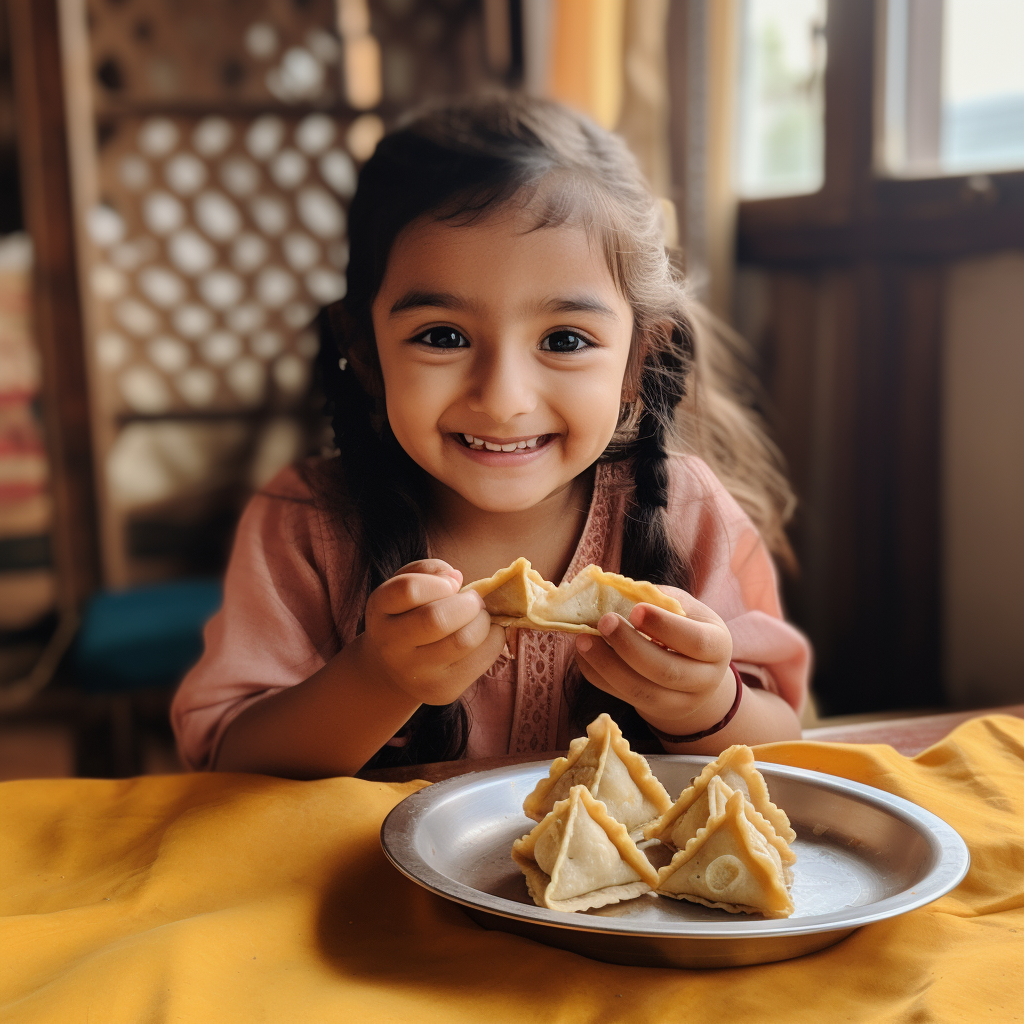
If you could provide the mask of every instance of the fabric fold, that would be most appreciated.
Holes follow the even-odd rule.
[[[227,1024],[372,1021],[460,1024],[499,1022],[668,1021],[776,1024],[846,1020],[875,1023],[1011,1021],[1024,1003],[1020,966],[1024,929],[1024,720],[994,716],[966,723],[941,743],[910,760],[887,747],[788,741],[756,748],[757,759],[837,774],[910,799],[943,818],[966,839],[972,856],[970,872],[957,890],[924,908],[859,930],[835,946],[804,958],[753,967],[713,971],[632,968],[603,963],[475,925],[455,904],[429,893],[398,873],[380,851],[379,830],[387,811],[422,784],[389,785],[352,779],[294,782],[247,775],[197,774],[118,781],[60,780],[0,783],[0,1016],[6,1024],[63,1022]]]

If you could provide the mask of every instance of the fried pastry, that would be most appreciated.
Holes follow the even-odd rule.
[[[771,801],[764,777],[754,766],[753,752],[746,745],[735,745],[728,748],[715,760],[706,765],[700,774],[659,819],[644,828],[644,838],[649,839],[656,838],[671,849],[682,850],[708,820],[710,813],[708,788],[711,781],[717,776],[732,789],[741,792],[751,804],[754,811],[762,815],[786,844],[792,843],[796,836],[785,813]]]
[[[570,745],[568,756],[557,758],[550,767],[548,777],[540,780],[524,801],[523,810],[528,817],[539,821],[577,785],[585,786],[593,798],[602,801],[611,816],[623,824],[629,832],[634,832],[669,810],[671,799],[661,782],[653,775],[645,757],[632,750],[618,726],[606,712],[587,726],[587,736],[574,739]]]
[[[596,908],[638,896],[651,890],[658,880],[658,873],[629,837],[624,826],[610,815],[602,802],[593,798],[584,785],[571,787],[567,799],[558,802],[531,832],[513,844],[512,858],[524,873],[530,895],[538,906],[567,913]]]
[[[716,775],[707,786],[710,815],[705,826],[701,828],[659,873],[656,891],[659,895],[688,900],[734,913],[760,913],[769,918],[786,918],[794,912],[794,906],[787,887],[786,870],[780,854],[780,846],[788,849],[765,817],[753,811],[742,792],[733,789]]]
[[[597,624],[604,613],[613,612],[626,616],[638,603],[649,603],[681,615],[686,614],[677,600],[664,594],[653,584],[604,571],[594,564],[586,566],[572,580],[557,587],[543,578],[526,559],[521,557],[489,578],[471,582],[461,589],[478,591],[485,600],[485,606],[495,624],[541,630],[599,634]]]

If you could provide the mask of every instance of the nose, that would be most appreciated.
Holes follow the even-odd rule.
[[[516,352],[513,346],[488,346],[486,351],[482,351],[474,363],[468,401],[471,411],[485,415],[496,424],[507,424],[519,416],[531,413],[537,407],[537,393],[529,359],[524,353]]]

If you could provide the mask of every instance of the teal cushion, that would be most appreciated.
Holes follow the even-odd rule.
[[[206,622],[220,606],[222,597],[221,584],[215,580],[183,580],[135,587],[124,590],[97,593],[88,603],[72,654],[72,664],[80,686],[90,692],[106,692],[175,685],[198,659],[203,649],[202,631]]]

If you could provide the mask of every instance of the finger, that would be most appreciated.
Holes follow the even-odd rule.
[[[646,681],[670,690],[692,693],[714,686],[721,677],[722,663],[708,664],[658,646],[632,628],[621,615],[603,615],[598,626],[604,636],[605,644],[594,644],[591,654],[594,664],[605,676],[614,675],[636,691],[646,690]]]
[[[400,638],[403,646],[421,648],[431,645],[448,637],[470,624],[476,618],[483,617],[489,625],[490,617],[483,609],[483,600],[474,592],[454,594],[414,608],[398,616],[392,616],[387,625],[389,634]]]
[[[659,686],[627,664],[605,639],[587,636],[577,639],[577,654],[581,661],[598,675],[623,699],[634,705],[650,699],[654,692],[652,688],[665,689]]]
[[[635,628],[675,652],[702,663],[719,663],[731,659],[732,644],[729,632],[721,618],[694,599],[705,617],[699,618],[688,611],[685,617],[650,604],[642,603],[634,607],[630,613],[628,621]]]
[[[429,673],[433,678],[433,683],[420,686],[421,702],[435,705],[449,703],[456,699],[491,667],[500,655],[504,642],[504,632],[502,628],[491,623],[488,616],[483,622],[484,631],[480,640],[476,643],[477,627],[476,621],[464,630],[465,635],[457,643],[454,635],[427,647],[419,648],[416,655],[425,663],[429,662],[433,666]],[[449,662],[454,655],[457,659]]]
[[[721,621],[720,617],[715,611],[688,592],[679,588],[659,585],[658,589],[667,595],[676,599],[680,604],[686,616],[702,621]]]
[[[642,714],[654,718],[673,719],[687,712],[693,699],[690,695],[663,687],[634,673],[606,646],[596,639],[588,652],[577,652],[577,662],[585,677],[598,688],[630,704]]]
[[[491,622],[489,617],[484,611],[479,617],[454,633],[432,644],[418,649],[418,653],[433,663],[446,665],[449,670],[463,676],[468,675],[468,681],[472,682],[488,670],[500,655],[504,646],[504,630]]]
[[[624,665],[640,677],[671,690],[693,693],[715,685],[720,678],[723,664],[720,660],[712,663],[699,661],[660,646],[633,629],[621,616],[608,614],[598,622],[607,644]],[[606,656],[599,650],[598,657]]]
[[[389,615],[399,615],[427,604],[455,595],[459,589],[452,578],[444,575],[413,573],[401,573],[386,581],[370,595],[374,612]]]
[[[587,656],[584,652],[577,650],[576,655],[576,662],[583,676],[591,683],[599,689],[622,700],[627,700],[626,696],[619,689],[612,680],[608,679]]]
[[[455,581],[455,590],[461,589],[463,578],[462,573],[443,560],[429,558],[414,561],[400,568],[395,575],[414,573],[447,577]]]

